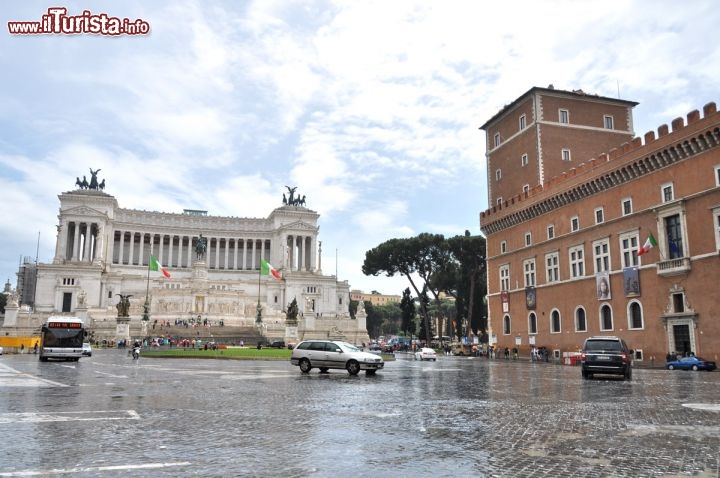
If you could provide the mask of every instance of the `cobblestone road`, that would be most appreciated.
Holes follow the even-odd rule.
[[[398,359],[373,377],[350,377],[343,371],[303,375],[287,362],[142,359],[135,363],[121,350],[101,350],[77,363],[40,363],[33,355],[0,356],[0,476],[162,476],[405,477],[534,477],[557,476],[588,477],[718,477],[720,473],[720,373],[635,369],[631,383],[610,379],[583,381],[578,368],[551,364],[442,357],[435,363]]]

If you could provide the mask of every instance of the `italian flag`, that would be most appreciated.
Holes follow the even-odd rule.
[[[150,258],[149,265],[149,269],[152,271],[160,271],[166,278],[170,278],[172,276],[171,275],[166,268],[161,265],[157,258],[153,255],[151,255]]]
[[[282,279],[281,273],[276,269],[268,262],[261,258],[261,275],[271,275],[277,279]]]
[[[657,246],[657,244],[656,240],[652,234],[651,232],[643,246],[639,249],[637,255],[640,256],[644,254],[649,252],[651,249]]]

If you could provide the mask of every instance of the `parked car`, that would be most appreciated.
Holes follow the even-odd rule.
[[[708,361],[696,356],[690,356],[670,361],[666,363],[666,369],[671,370],[677,369],[684,370],[691,370],[696,371],[701,370],[712,371],[716,369],[716,363],[713,361]]]
[[[90,343],[83,343],[82,348],[82,355],[84,356],[88,356],[88,357],[92,356],[92,348]]]
[[[435,350],[431,348],[424,347],[417,350],[414,354],[414,359],[423,361],[424,360],[433,361],[437,361],[437,355]]]
[[[582,377],[586,379],[591,378],[596,374],[603,374],[620,375],[627,380],[631,380],[632,376],[632,350],[630,350],[624,340],[613,336],[598,336],[586,338],[580,356]]]
[[[270,343],[269,347],[273,348],[282,349],[286,347],[285,341],[283,340],[274,340]]]
[[[353,345],[342,341],[320,340],[307,340],[299,343],[293,350],[291,356],[291,364],[299,366],[302,373],[309,373],[312,368],[317,368],[324,374],[330,369],[345,369],[351,375],[357,375],[361,370],[365,370],[366,375],[374,375],[376,371],[384,368],[384,360],[379,355],[362,351]]]

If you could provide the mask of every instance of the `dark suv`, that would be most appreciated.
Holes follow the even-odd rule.
[[[620,375],[627,380],[631,380],[632,376],[632,355],[633,351],[628,348],[624,340],[613,336],[598,336],[587,338],[584,343],[580,358],[583,378],[592,378],[594,374],[605,374]]]

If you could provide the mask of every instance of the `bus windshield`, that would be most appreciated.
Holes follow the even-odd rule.
[[[50,328],[46,328],[43,339],[43,343],[44,347],[82,347],[84,336],[83,329]]]

